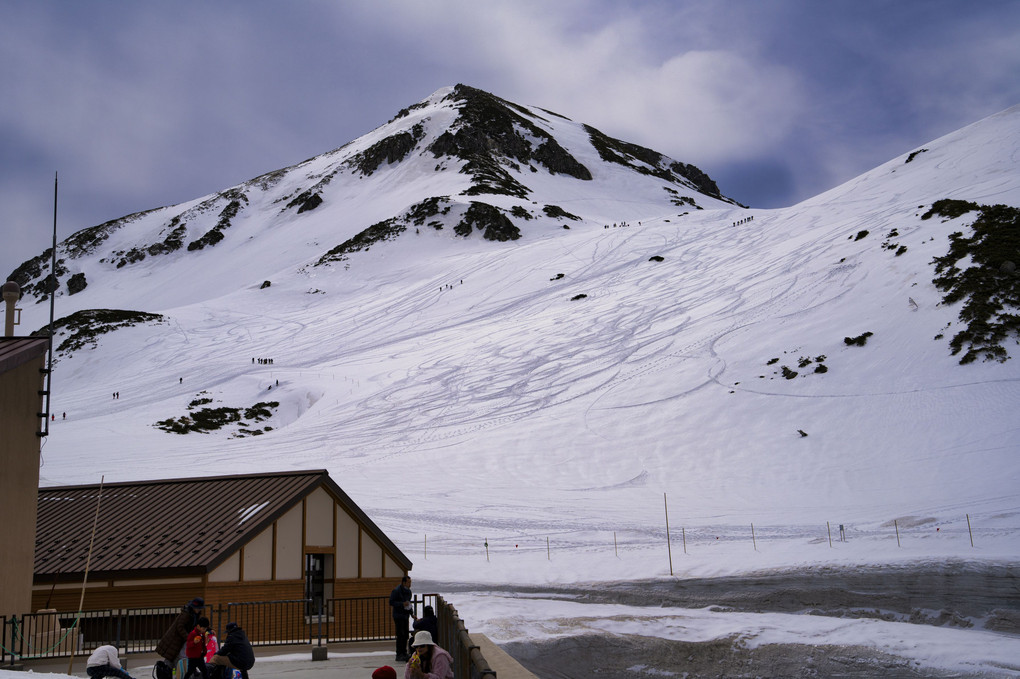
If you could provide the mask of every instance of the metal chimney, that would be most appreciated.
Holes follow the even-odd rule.
[[[4,337],[12,337],[14,334],[14,326],[20,323],[20,318],[16,319],[16,312],[21,310],[14,308],[21,295],[20,285],[13,281],[7,281],[2,287],[2,295],[6,308]]]

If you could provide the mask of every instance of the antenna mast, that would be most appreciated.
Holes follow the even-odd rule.
[[[54,202],[51,259],[51,269],[52,283],[50,293],[50,312],[48,334],[48,349],[47,366],[45,370],[47,378],[45,391],[40,394],[46,396],[46,405],[43,413],[44,425],[42,430],[36,434],[40,437],[46,437],[49,433],[49,429],[51,406],[52,370],[53,359],[55,298],[59,283],[56,270],[57,258],[57,208],[58,186],[58,173],[55,171],[54,186]]]

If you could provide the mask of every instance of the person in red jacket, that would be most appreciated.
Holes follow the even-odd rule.
[[[208,679],[205,657],[208,636],[209,620],[205,617],[200,617],[195,627],[189,634],[186,641],[185,652],[188,661],[184,679],[190,679],[196,671],[201,674],[202,679]]]

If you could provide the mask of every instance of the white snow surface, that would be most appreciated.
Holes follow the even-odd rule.
[[[58,362],[53,377],[55,421],[42,449],[42,486],[324,468],[414,562],[413,575],[422,582],[477,584],[478,592],[450,596],[470,628],[502,642],[595,630],[697,640],[737,635],[746,643],[863,644],[937,668],[1020,673],[1020,639],[1009,634],[872,620],[607,605],[487,594],[486,585],[558,585],[652,578],[704,577],[813,567],[975,561],[1016,566],[1020,552],[1020,347],[1008,345],[1012,360],[961,365],[948,349],[960,307],[942,305],[930,260],[946,253],[948,234],[969,228],[975,213],[953,220],[919,218],[936,199],[949,198],[1020,206],[1020,106],[930,143],[908,163],[904,155],[816,198],[782,210],[744,209],[700,196],[704,210],[662,210],[660,187],[616,185],[612,177],[596,177],[595,187],[521,168],[535,199],[584,216],[580,222],[529,220],[519,241],[497,243],[422,226],[327,267],[311,266],[325,250],[426,196],[455,192],[420,162],[383,166],[371,176],[328,185],[340,207],[296,216],[276,208],[242,212],[222,242],[195,255],[182,252],[118,268],[92,257],[67,263],[88,273],[88,289],[57,300],[58,317],[80,308],[138,309],[165,315],[167,323],[120,329]],[[209,434],[166,434],[152,424],[187,413],[188,403],[203,395],[227,407],[280,402],[263,435],[236,437],[237,427]],[[44,326],[49,305],[26,302],[22,328]],[[113,234],[104,251],[130,247],[130,225]],[[386,134],[380,130],[332,154],[363,149]],[[824,356],[828,372],[798,367],[798,359]],[[293,192],[288,174],[272,188],[277,198]],[[332,156],[325,154],[301,169],[324,172]],[[842,339],[873,332],[863,348]],[[790,381],[778,373],[784,364],[801,373]],[[908,247],[900,257],[882,244],[889,241]]]

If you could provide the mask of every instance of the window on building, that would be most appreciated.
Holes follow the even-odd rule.
[[[305,559],[305,598],[309,601],[306,605],[306,616],[329,615],[328,602],[332,596],[333,564],[333,554],[324,554],[308,553]]]

